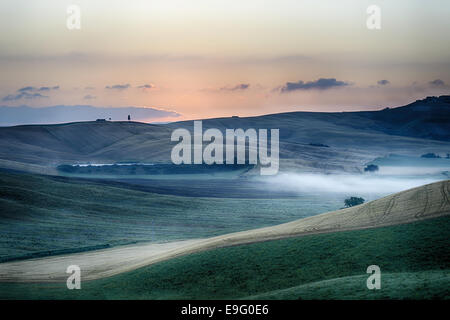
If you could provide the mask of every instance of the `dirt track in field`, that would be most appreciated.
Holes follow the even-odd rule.
[[[371,228],[408,223],[416,221],[450,214],[450,179],[397,193],[359,206],[326,213],[275,226],[228,234],[211,238],[199,239],[158,244],[133,245],[66,255],[4,263],[0,264],[0,282],[55,282],[66,281],[67,277],[66,270],[69,265],[78,265],[81,269],[82,280],[93,280],[118,274],[179,256],[216,248],[305,235]]]

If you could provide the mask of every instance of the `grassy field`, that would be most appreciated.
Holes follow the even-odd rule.
[[[450,246],[448,235],[450,228],[450,216],[402,225],[364,230],[300,237],[218,249],[181,257],[108,278],[82,283],[82,290],[67,290],[64,284],[30,284],[0,283],[0,298],[5,299],[227,299],[252,298],[291,299],[450,299]],[[373,264],[380,266],[382,274],[382,289],[377,291],[369,291],[366,287],[366,267]]]
[[[60,253],[76,252],[139,242],[160,242],[213,236],[238,231],[273,225],[336,209],[342,206],[343,198],[312,195],[286,199],[235,199],[188,197],[160,194],[133,189],[142,187],[133,187],[115,182],[103,183],[80,179],[58,178],[0,170],[0,262],[18,258],[52,255]],[[221,183],[209,184],[210,194],[218,194],[217,189],[221,188]],[[207,192],[209,183],[202,181],[202,192]],[[227,187],[239,190],[239,186],[230,184]],[[186,182],[178,190],[190,188]],[[252,189],[246,192],[258,192]]]
[[[244,298],[251,300],[294,300],[298,299],[311,300],[326,299],[331,300],[340,299],[338,300],[360,299],[364,300],[371,299],[450,299],[450,271],[448,270],[439,270],[411,272],[391,273],[386,273],[382,274],[382,290],[367,290],[364,286],[369,275],[362,275],[345,277],[328,280],[314,282],[282,290],[278,290]]]

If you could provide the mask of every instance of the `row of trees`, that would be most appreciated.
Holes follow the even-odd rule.
[[[427,153],[420,156],[423,158],[441,158],[441,156],[437,154],[433,153]],[[447,153],[445,158],[448,159],[450,159],[450,153]]]
[[[364,172],[376,172],[379,170],[379,166],[374,164],[369,164],[364,168]],[[421,158],[441,158],[441,156],[437,154],[433,153],[427,153],[422,155],[421,154]],[[447,153],[445,158],[448,159],[450,159],[450,153]]]

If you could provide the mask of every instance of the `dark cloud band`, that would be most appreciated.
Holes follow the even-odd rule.
[[[108,86],[104,87],[107,89],[116,90],[124,90],[130,88],[130,84],[115,84],[117,85]]]
[[[281,92],[289,92],[299,90],[310,90],[314,89],[323,90],[339,87],[347,86],[350,84],[343,81],[339,81],[334,78],[321,78],[315,81],[305,82],[301,80],[297,82],[288,82],[281,88]]]

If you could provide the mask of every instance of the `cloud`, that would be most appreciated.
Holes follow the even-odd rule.
[[[435,79],[437,80],[430,81],[429,84],[430,86],[437,87],[444,87],[446,85],[444,81],[440,79]]]
[[[40,91],[44,91],[57,90],[61,87],[58,86],[48,87],[49,86],[45,86],[41,87],[37,90]]]
[[[390,84],[390,81],[386,80],[380,80],[376,83],[379,85],[386,85]]]
[[[87,95],[86,95],[82,98],[85,100],[89,100],[96,99],[96,96],[94,96],[89,94]]]
[[[232,87],[223,87],[219,89],[222,91],[242,91],[248,89],[250,86],[250,84],[249,84],[242,83]]]
[[[43,95],[38,92],[48,92],[52,90],[57,90],[61,87],[57,86],[51,86],[53,87],[47,86],[36,87],[32,86],[27,86],[21,88],[17,90],[18,94],[9,94],[1,99],[3,100],[1,101],[7,102],[12,101],[16,101],[22,99],[26,99],[28,100],[42,98],[47,98],[50,96]]]
[[[281,92],[287,92],[299,90],[309,90],[313,89],[324,90],[330,89],[336,87],[348,86],[350,84],[343,81],[339,81],[334,78],[321,78],[315,81],[305,82],[301,80],[297,82],[288,82],[281,88]]]
[[[17,90],[17,92],[24,92],[29,91],[33,91],[37,88],[30,86],[26,86],[28,87],[24,87]]]
[[[40,98],[48,98],[48,96],[43,95],[39,93],[30,93],[26,91],[23,91],[18,94],[10,94],[2,98],[2,101],[6,102],[11,101],[16,101],[22,99],[28,99],[28,100]]]
[[[39,87],[27,86],[17,90],[17,92],[23,93],[37,91],[45,91],[47,92],[53,90],[57,90],[61,87],[57,86],[43,86]]]
[[[117,85],[108,86],[104,87],[107,89],[120,90],[124,90],[130,88],[130,84],[115,84]]]
[[[156,87],[152,84],[146,84],[139,86],[136,88],[145,89],[149,89],[154,88]]]

